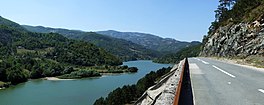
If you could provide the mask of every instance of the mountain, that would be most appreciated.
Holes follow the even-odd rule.
[[[138,44],[133,43],[133,42],[107,36],[99,34],[92,32],[87,32],[75,30],[62,29],[56,28],[51,28],[39,26],[32,26],[24,25],[23,27],[30,31],[35,32],[46,33],[50,33],[50,32],[54,33],[58,33],[63,35],[68,38],[73,39],[81,40],[89,42],[94,44],[107,50],[108,51],[124,60],[147,59],[150,59],[158,56],[158,52],[156,51],[150,50]]]
[[[73,71],[78,70],[77,68],[89,67],[94,66],[114,66],[122,64],[121,60],[115,56],[107,52],[103,49],[98,47],[93,44],[87,42],[69,39],[57,33],[40,33],[30,32],[24,29],[23,27],[16,23],[1,17],[0,20],[0,81],[8,83],[15,84],[26,81],[29,78],[38,78],[50,76],[56,76],[70,73]],[[81,72],[76,71],[78,75],[85,76],[94,75],[98,75],[91,70],[86,72],[81,71]]]
[[[199,45],[194,45],[184,48],[179,51],[175,53],[171,53],[163,55],[163,56],[156,59],[154,59],[154,62],[160,63],[164,63],[168,64],[169,63],[176,64],[180,62],[180,60],[181,60],[187,57],[194,57],[199,56],[199,54],[201,50],[201,44],[197,44]]]
[[[25,28],[24,28],[20,25],[14,22],[4,18],[0,16],[0,25],[3,25],[11,27],[16,28],[16,30],[25,31]]]
[[[223,14],[218,14],[217,13],[218,17],[215,22],[213,22],[209,29],[208,35],[204,37],[203,42],[203,49],[199,55],[206,56],[213,56],[233,58],[241,58],[245,61],[249,61],[251,63],[255,63],[263,66],[264,58],[264,4],[264,0],[238,0],[230,10],[224,9],[218,9]],[[222,8],[228,8],[227,6]],[[226,10],[222,12],[221,10]]]
[[[187,47],[187,46],[199,44],[201,42],[194,42],[188,43],[190,42],[184,42],[178,41],[174,39],[170,38],[161,38],[161,37],[150,34],[141,33],[135,32],[120,32],[112,30],[107,30],[109,31],[101,31],[97,32],[97,33],[113,37],[127,40],[132,42],[143,46],[149,49],[155,50],[163,53],[167,53],[176,52],[183,48]]]

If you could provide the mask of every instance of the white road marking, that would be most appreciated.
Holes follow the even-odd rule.
[[[194,87],[192,80],[193,79],[190,79],[192,88],[192,93],[195,94],[194,92],[194,88],[193,85]],[[195,95],[193,95],[193,104],[196,105],[195,99],[196,101]],[[192,72],[191,67],[192,63],[190,63],[190,68],[191,72]],[[190,74],[190,78],[192,78],[192,73]],[[194,63],[198,68],[199,70],[199,67]]]
[[[213,67],[224,73],[233,78],[235,78],[235,76],[221,69],[214,65],[212,65]]]
[[[264,90],[262,89],[259,89],[257,90],[261,92],[264,93]]]
[[[229,86],[231,83],[232,82],[228,82]]]
[[[190,72],[193,74],[204,74],[201,70],[196,63],[190,63],[189,66]]]
[[[209,64],[209,63],[198,58],[193,58],[195,59],[199,61],[200,61],[205,64]]]
[[[195,58],[193,59],[199,60],[199,58]]]
[[[202,60],[200,61],[203,62],[205,64],[209,64],[209,63]]]

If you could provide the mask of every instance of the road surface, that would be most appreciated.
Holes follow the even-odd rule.
[[[191,80],[193,89],[195,105],[264,105],[264,71],[261,71],[240,66],[224,62],[206,58],[189,58],[189,64],[191,76]]]

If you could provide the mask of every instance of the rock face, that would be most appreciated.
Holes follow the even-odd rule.
[[[201,53],[199,54],[202,56],[213,56],[228,57],[232,57],[236,56],[241,57],[246,57],[252,55],[257,55],[264,56],[264,15],[260,17],[260,18],[253,22],[249,23],[242,23],[224,26],[219,28],[213,33],[206,38],[204,43],[204,47]]]

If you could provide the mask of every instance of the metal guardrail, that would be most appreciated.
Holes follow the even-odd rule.
[[[165,83],[163,82],[166,82],[169,78],[170,77],[175,73],[176,69],[174,68],[171,69],[173,70],[168,73],[162,76],[161,78],[164,78],[160,80],[159,79],[158,83],[153,86],[147,89],[150,90],[154,90],[158,88],[163,84]],[[144,101],[144,98],[148,97],[152,99],[153,101],[152,97],[150,97],[146,91],[145,91],[141,97],[139,98],[138,99],[134,104],[135,105],[139,104],[143,99]],[[160,94],[158,96],[162,94],[160,92]],[[159,97],[154,97],[157,98]],[[153,100],[155,101],[156,99]],[[154,102],[152,102],[154,103],[156,102]]]
[[[176,89],[176,93],[174,98],[174,102],[173,105],[194,105],[194,101],[191,81],[190,74],[188,59],[186,58],[185,58],[182,64],[182,68],[180,69],[182,69],[180,79],[178,83],[178,87]]]
[[[155,85],[151,87],[147,90],[144,93],[134,104],[135,105],[153,105],[157,104],[160,105],[164,104],[169,105],[169,104],[178,105],[193,105],[193,97],[191,83],[190,79],[189,66],[188,59],[186,58],[179,63],[177,67],[165,76]],[[160,93],[154,95],[157,95],[153,97],[152,96],[151,98],[148,92],[154,91],[160,88],[163,85],[167,87],[160,91]],[[171,80],[169,79],[174,79],[169,82],[167,84],[167,80]],[[140,103],[144,101],[144,104]]]
[[[186,69],[186,63],[188,63],[187,58],[185,58],[183,63],[182,64],[182,69],[180,79],[178,83],[178,87],[176,89],[176,93],[174,99],[173,105],[179,105],[179,101],[182,87],[183,78],[184,72]]]

